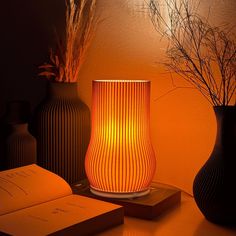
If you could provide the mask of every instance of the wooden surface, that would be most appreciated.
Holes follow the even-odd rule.
[[[181,191],[175,188],[154,183],[151,184],[151,189],[150,194],[145,196],[132,199],[113,199],[101,197],[95,195],[91,193],[88,186],[86,182],[82,183],[83,188],[73,188],[74,192],[90,197],[105,201],[106,201],[121,205],[124,207],[125,215],[127,216],[131,216],[146,219],[151,219],[155,218],[160,215],[167,210],[175,206],[180,203],[181,195]]]
[[[201,213],[197,207],[192,197],[182,192],[181,204],[167,211],[154,220],[146,220],[130,217],[125,217],[125,223],[122,225],[103,232],[96,236],[236,236],[236,228],[227,228],[217,225],[211,223],[206,220]]]

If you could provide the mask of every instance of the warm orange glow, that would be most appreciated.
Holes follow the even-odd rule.
[[[89,50],[81,71],[78,88],[81,99],[91,108],[91,100],[92,96],[91,91],[92,80],[112,78],[140,79],[147,78],[151,81],[150,116],[152,145],[157,156],[157,172],[152,180],[176,186],[191,194],[193,180],[199,170],[207,160],[212,151],[214,145],[216,132],[216,122],[214,112],[211,106],[203,96],[195,89],[183,88],[191,86],[187,82],[173,74],[166,73],[165,69],[161,62],[166,62],[165,51],[168,44],[154,29],[149,16],[144,17],[139,3],[144,2],[140,0],[133,0],[125,1],[118,0],[114,5],[114,1],[100,0],[98,3],[98,9],[99,17],[106,20],[102,21],[97,30],[93,41]],[[200,12],[207,18],[209,6],[211,7],[210,21],[216,25],[235,22],[236,0],[220,1],[210,0],[208,1],[201,1]],[[181,88],[169,93],[174,87],[173,86]],[[130,8],[124,7],[129,3]],[[131,6],[134,10],[130,11]]]
[[[103,192],[118,193],[128,193],[144,191],[148,189],[155,172],[155,157],[150,138],[150,124],[149,120],[150,110],[150,81],[114,80],[98,80],[93,81],[92,120],[92,132],[89,147],[86,156],[85,166],[87,175],[92,189],[98,190]]]

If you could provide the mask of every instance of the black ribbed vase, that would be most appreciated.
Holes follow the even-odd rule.
[[[7,168],[16,168],[22,166],[36,163],[36,139],[29,133],[28,129],[28,125],[29,124],[26,123],[22,124],[12,124],[11,127],[11,131],[6,141],[6,148]]]
[[[86,152],[90,137],[90,112],[88,107],[79,99],[77,91],[77,83],[50,83],[48,89],[48,95],[44,102],[38,107],[36,118],[37,122],[36,133],[38,146],[37,159],[38,164],[43,167],[59,175],[71,184],[85,178],[84,161]]]
[[[236,225],[236,193],[235,189],[236,187],[236,106],[216,106],[214,109],[217,121],[217,134],[214,149],[208,160],[198,173],[195,178],[193,185],[193,192],[196,203],[206,219],[214,223],[223,224]]]

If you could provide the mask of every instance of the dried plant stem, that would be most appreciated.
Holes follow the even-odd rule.
[[[65,26],[65,36],[60,38],[56,32],[57,48],[58,49],[54,52],[51,48],[50,53],[50,63],[42,65],[40,68],[45,70],[39,74],[45,76],[50,79],[59,82],[76,82],[78,79],[79,72],[82,64],[84,60],[85,54],[90,44],[93,33],[93,29],[95,22],[95,14],[96,0],[80,0],[76,5],[74,0],[65,0],[66,5]]]
[[[156,30],[160,35],[168,40],[168,47],[166,51],[167,60],[164,64],[168,70],[176,73],[189,82],[202,93],[205,98],[213,105],[217,106],[220,105],[224,106],[232,104],[236,105],[235,97],[236,83],[236,43],[231,31],[227,31],[210,25],[207,18],[203,18],[197,13],[200,1],[184,0],[149,0],[149,7],[152,22]]]

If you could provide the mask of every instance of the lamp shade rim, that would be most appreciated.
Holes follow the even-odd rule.
[[[97,80],[93,80],[93,82],[106,83],[150,83],[150,80],[125,80],[119,79],[121,80],[117,79],[114,80],[104,79],[99,80],[101,79]]]

